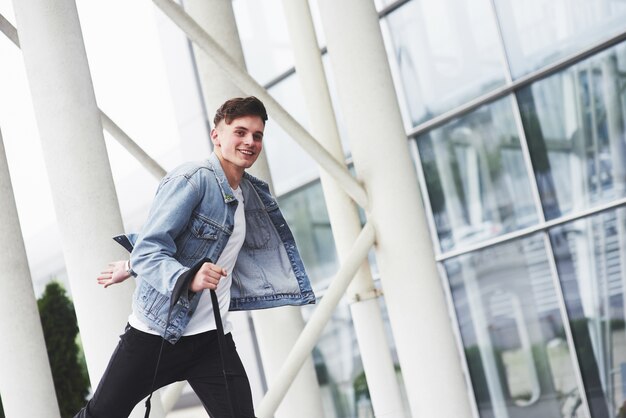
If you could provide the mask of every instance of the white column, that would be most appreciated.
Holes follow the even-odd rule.
[[[269,382],[277,375],[284,361],[304,327],[304,321],[299,308],[293,307],[275,309],[253,312],[254,329],[256,334],[264,370]],[[184,2],[185,9],[202,28],[225,49],[241,68],[245,68],[245,62],[237,28],[231,1],[219,0],[188,0]],[[312,360],[309,358],[275,415],[276,418],[318,418],[323,417],[322,399]],[[234,84],[223,70],[200,48],[194,44],[194,50],[204,96],[211,122],[216,109],[227,99],[246,95]],[[272,186],[271,176],[264,151],[249,172],[254,175],[268,182]]]
[[[245,62],[231,0],[185,0],[184,5],[185,11],[227,52],[240,68],[245,69]],[[208,113],[207,117],[212,124],[215,113],[219,106],[227,100],[236,97],[242,97],[247,96],[231,80],[220,66],[203,50],[196,43],[192,43],[194,54],[196,61],[203,94]],[[254,175],[268,182],[272,188],[270,173],[265,152],[262,152],[250,172]]]
[[[400,418],[404,416],[402,401],[390,351],[388,346],[377,294],[370,271],[369,264],[365,259],[347,291],[347,296],[352,302],[350,307],[353,321],[374,410],[375,416]],[[344,156],[335,118],[313,23],[307,0],[282,0],[295,58],[296,73],[302,86],[310,120],[311,132],[338,162],[343,162]],[[347,255],[360,232],[361,226],[357,208],[350,198],[326,172],[322,171],[321,181],[340,260],[343,264]]]
[[[99,111],[96,104],[75,2],[71,0],[61,0],[51,3],[46,0],[15,0],[14,5],[20,41],[54,203],[66,265],[91,382],[93,389],[98,384],[125,324],[131,307],[132,280],[105,290],[95,280],[100,270],[110,261],[129,257],[110,237],[124,231],[104,141]]]
[[[5,415],[9,417],[27,416],[34,417],[60,417],[60,413],[54,387],[41,324],[30,275],[26,253],[22,236],[1,134],[0,132],[0,249],[0,266],[2,266],[2,276],[0,280],[0,333],[0,348],[0,394]],[[28,401],[24,400],[28,393]]]
[[[471,410],[443,290],[438,274],[417,180],[399,110],[375,7],[373,1],[353,0],[336,1],[318,0],[342,110],[346,123],[356,169],[369,194],[369,206],[368,219],[374,223],[377,233],[377,259],[381,273],[384,292],[411,409],[414,417],[471,417]]]

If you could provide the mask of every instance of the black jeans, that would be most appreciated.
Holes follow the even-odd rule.
[[[174,382],[187,380],[212,418],[254,418],[253,405],[249,382],[230,333],[226,335],[227,354],[224,352],[231,396],[235,411],[235,417],[231,417],[227,399],[223,372],[218,349],[217,330],[181,338],[175,345],[165,342],[155,385],[155,390]],[[162,337],[142,332],[127,325],[125,333],[121,335],[119,343],[92,398],[74,418],[127,418],[135,405],[149,394]]]

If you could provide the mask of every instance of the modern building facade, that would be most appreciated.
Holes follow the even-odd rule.
[[[457,357],[468,400],[467,416],[486,418],[547,417],[626,417],[626,147],[626,4],[618,0],[535,0],[520,2],[501,0],[376,0],[375,5],[406,138],[419,188],[410,191],[398,186],[397,194],[420,193],[430,235],[418,238],[429,242],[445,299]],[[271,119],[267,126],[265,146],[275,192],[298,243],[317,294],[323,298],[340,264],[317,164]],[[283,7],[279,0],[232,0],[232,4],[248,72],[304,126],[311,130]],[[343,299],[312,353],[326,417],[374,417],[374,411],[350,309],[353,300]],[[203,108],[193,53],[188,43],[158,11],[154,16],[170,89],[181,150],[177,157],[157,155],[165,166],[203,149],[191,138],[206,137],[209,110]],[[369,259],[398,380],[406,416],[421,417],[412,393],[415,369],[405,367],[406,351],[397,355],[398,330],[408,332],[412,322],[421,328],[430,318],[411,318],[400,326],[388,313],[403,307],[387,306],[385,273],[372,250]],[[359,164],[345,107],[334,80],[339,76],[333,65],[333,50],[324,33],[328,18],[319,12],[324,0],[309,1],[347,163],[359,175]],[[131,196],[138,183],[124,184],[121,176],[115,179],[126,229],[139,226],[151,196],[142,192],[140,203],[125,205],[123,196]],[[253,325],[249,330],[255,392],[261,395],[269,386],[254,340]],[[383,169],[394,164],[383,137],[374,150]],[[86,2],[77,2],[84,27],[89,20]],[[52,275],[36,268],[35,283]],[[312,316],[315,306],[301,309],[305,320]],[[398,240],[415,233],[411,230],[397,230]],[[403,279],[421,283],[424,272]],[[374,89],[378,82],[374,77],[362,89]],[[353,15],[342,16],[349,32]],[[63,265],[48,266],[63,277]],[[30,266],[39,264],[29,253]],[[360,211],[364,224],[369,213]],[[362,125],[377,123],[369,118]]]

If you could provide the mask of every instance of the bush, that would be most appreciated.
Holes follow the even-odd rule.
[[[79,348],[76,342],[78,333],[78,328],[73,304],[67,296],[63,287],[57,282],[51,282],[46,287],[42,296],[38,301],[38,306],[55,388],[61,414],[63,418],[67,417],[71,418],[84,405],[89,389],[89,381],[85,370],[79,362]]]

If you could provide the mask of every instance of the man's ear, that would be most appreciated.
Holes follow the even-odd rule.
[[[214,128],[213,128],[210,133],[210,135],[212,142],[214,145],[215,146],[220,146],[218,133],[216,129]]]

